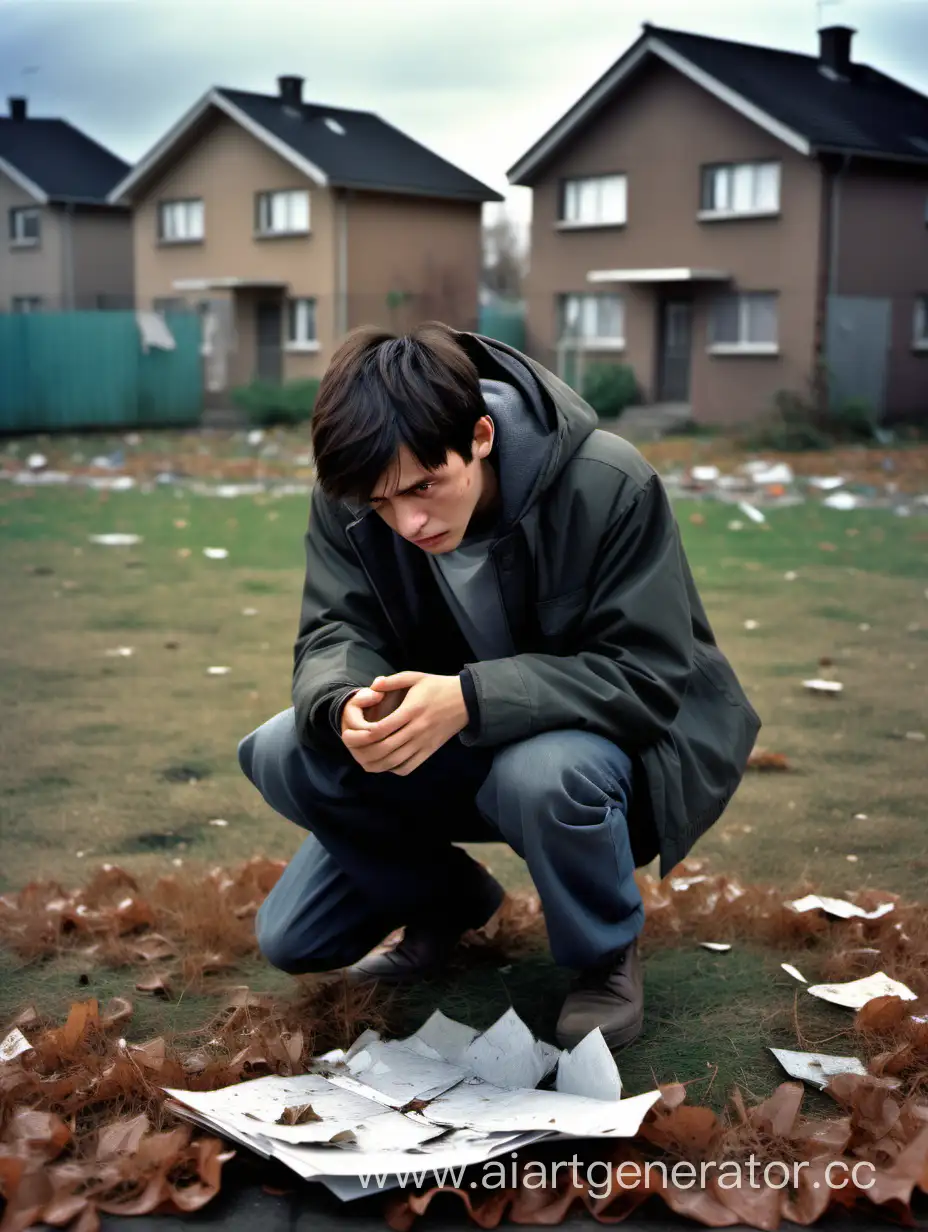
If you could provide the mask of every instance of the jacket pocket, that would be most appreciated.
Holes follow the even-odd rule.
[[[546,640],[560,643],[574,633],[588,610],[590,594],[588,587],[583,586],[536,604],[535,609],[538,627]]]

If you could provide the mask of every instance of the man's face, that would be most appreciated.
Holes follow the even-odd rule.
[[[449,451],[445,463],[434,471],[428,471],[417,461],[405,445],[400,447],[395,464],[378,480],[369,503],[393,531],[429,553],[440,554],[458,548],[476,509],[485,509],[496,496],[493,470],[485,461],[492,447],[493,425],[488,416],[478,421],[475,431],[472,462],[468,463],[457,453]]]

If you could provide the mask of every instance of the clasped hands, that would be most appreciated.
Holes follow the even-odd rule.
[[[376,678],[369,688],[361,688],[349,698],[343,709],[341,719],[341,739],[356,762],[368,773],[390,772],[405,776],[419,767],[438,749],[467,725],[468,714],[459,677],[405,671],[389,676]]]

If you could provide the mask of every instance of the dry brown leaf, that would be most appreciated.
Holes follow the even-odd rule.
[[[785,772],[790,770],[790,764],[785,754],[760,749],[752,752],[747,763],[748,768],[763,772]]]
[[[286,1107],[276,1123],[281,1125],[294,1126],[321,1122],[323,1118],[317,1115],[310,1104]]]

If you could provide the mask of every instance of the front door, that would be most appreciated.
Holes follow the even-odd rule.
[[[689,401],[692,333],[692,302],[685,300],[665,300],[661,306],[658,399],[662,402],[684,403]]]
[[[282,381],[282,307],[280,299],[258,300],[256,307],[256,372],[258,379],[278,384]]]

